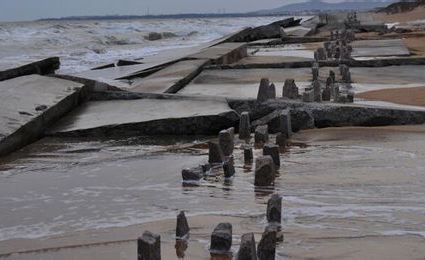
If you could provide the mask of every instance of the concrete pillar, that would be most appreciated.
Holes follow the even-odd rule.
[[[185,215],[184,211],[181,211],[177,217],[176,230],[176,238],[180,239],[184,239],[188,237],[189,235],[190,228],[189,227],[187,219]]]
[[[321,86],[320,82],[318,80],[314,80],[312,88],[313,86],[314,100],[316,102],[320,102],[322,101]]]
[[[262,126],[257,126],[257,128],[255,130],[255,143],[258,144],[263,144],[267,143],[269,139],[268,130],[268,126],[266,125],[260,125]]]
[[[268,155],[272,157],[276,169],[280,167],[280,162],[279,147],[276,145],[268,144],[263,147],[263,155],[266,156]]]
[[[281,196],[277,194],[273,194],[271,198],[268,200],[267,207],[267,219],[269,223],[276,223],[281,224],[282,212],[282,198]]]
[[[263,102],[269,99],[277,98],[276,97],[276,93],[274,84],[270,84],[269,80],[265,78],[264,78],[262,79],[261,79],[259,88],[257,96],[257,101],[259,102]]]
[[[266,229],[262,235],[262,237],[258,245],[257,250],[257,255],[259,260],[274,260],[275,258],[276,247],[277,239],[277,234],[275,230],[270,229]]]
[[[219,144],[225,156],[229,156],[233,154],[234,146],[234,136],[231,131],[230,129],[228,129],[220,131],[218,139],[219,140]]]
[[[244,149],[244,163],[247,164],[251,164],[253,161],[253,152],[252,147],[248,146],[246,146],[242,149]]]
[[[331,99],[331,88],[330,86],[326,86],[322,93],[322,100],[325,101],[330,101]]]
[[[232,225],[229,223],[221,223],[216,226],[216,227],[212,233],[211,237],[210,252],[212,254],[225,254],[229,253],[232,245]]]
[[[270,186],[274,184],[275,176],[275,165],[273,160],[271,156],[261,156],[256,159],[255,178],[255,186]]]
[[[231,157],[223,163],[223,169],[225,178],[230,178],[234,176],[235,172],[234,164],[234,160],[233,157]]]
[[[284,85],[282,89],[282,97],[285,97],[291,99],[297,99],[299,95],[299,90],[295,83],[295,80],[293,79],[286,79]]]
[[[236,260],[257,260],[256,245],[255,238],[253,233],[246,233],[248,234],[243,234],[241,238],[241,244],[237,255]]]
[[[160,235],[154,234],[148,231],[145,231],[142,236],[138,238],[138,260],[160,260],[161,258],[160,241]]]
[[[250,117],[248,112],[242,112],[240,119],[239,126],[239,139],[245,140],[251,138],[251,130],[250,121]]]
[[[217,142],[209,142],[209,162],[210,164],[223,163],[224,161],[224,154],[220,146]]]
[[[303,102],[314,102],[314,92],[311,90],[306,90],[303,94]]]
[[[287,140],[288,138],[286,133],[278,133],[276,136],[276,145],[278,145],[280,147],[286,147],[287,143]]]
[[[292,134],[292,127],[291,118],[291,114],[289,109],[285,109],[285,110],[280,111],[279,116],[279,131],[282,133],[286,133],[287,137],[289,138]]]

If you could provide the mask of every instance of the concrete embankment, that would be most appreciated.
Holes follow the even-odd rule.
[[[69,81],[37,75],[29,75],[0,82],[0,89],[1,93],[0,98],[0,116],[1,120],[0,129],[0,156],[6,155],[36,140],[42,136],[47,127],[77,106],[85,94],[84,85]]]

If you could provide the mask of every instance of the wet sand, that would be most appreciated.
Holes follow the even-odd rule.
[[[352,259],[421,259],[425,254],[425,133],[425,126],[395,126],[371,128],[335,128],[306,130],[295,135],[288,151],[281,155],[282,164],[274,189],[258,191],[253,185],[252,166],[241,165],[242,151],[236,148],[235,157],[237,172],[235,178],[227,184],[220,179],[202,182],[200,187],[181,187],[180,169],[207,160],[205,146],[198,142],[179,141],[174,145],[150,145],[129,140],[116,143],[92,142],[64,142],[58,144],[53,140],[45,140],[4,163],[0,179],[0,195],[3,215],[0,230],[0,234],[9,238],[0,240],[0,259],[136,259],[136,238],[146,230],[161,233],[163,259],[177,259],[174,240],[175,217],[180,209],[187,210],[192,230],[185,259],[209,259],[208,250],[210,235],[215,225],[226,220],[234,227],[233,252],[237,252],[240,236],[247,232],[254,232],[258,241],[266,225],[265,216],[266,201],[274,191],[283,195],[283,223],[285,242],[278,245],[277,259],[293,258]],[[40,225],[44,223],[46,229],[56,223],[53,230],[58,233],[24,238],[31,229]],[[71,200],[73,208],[67,209],[63,199]],[[104,158],[99,164],[90,154]],[[51,189],[57,185],[61,190],[60,194]],[[132,156],[118,157],[124,151]],[[75,194],[69,191],[79,187]],[[262,150],[255,150],[256,157]],[[64,199],[62,193],[70,193]],[[91,153],[89,148],[98,148]],[[30,193],[34,198],[25,197]]]
[[[420,106],[425,106],[425,87],[415,87],[411,88],[402,88],[384,89],[364,92],[356,94],[356,98],[366,99],[367,100],[382,101],[394,103],[403,105]]]
[[[394,23],[396,22],[405,23],[417,20],[425,19],[425,7],[420,7],[414,9],[414,10],[407,12],[393,14],[377,13],[373,13],[372,15],[374,19],[388,23]]]

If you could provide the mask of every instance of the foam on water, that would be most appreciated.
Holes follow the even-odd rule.
[[[113,62],[119,59],[129,59],[133,60],[156,54],[164,50],[178,48],[196,46],[219,38],[248,26],[256,26],[266,24],[285,17],[254,17],[252,18],[209,18],[187,19],[125,20],[107,21],[103,20],[95,21],[63,21],[8,23],[0,23],[0,67],[12,67],[27,62],[51,56],[59,56],[62,62],[61,73],[80,72],[102,64]],[[149,41],[145,38],[150,32],[171,33],[159,41]]]

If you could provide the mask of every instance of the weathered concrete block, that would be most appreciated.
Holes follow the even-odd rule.
[[[314,80],[312,88],[313,86],[314,100],[316,102],[320,102],[322,101],[321,86],[320,82],[318,80]]]
[[[239,125],[239,139],[245,140],[251,138],[251,130],[250,121],[250,117],[248,112],[243,112],[241,115]]]
[[[314,91],[312,90],[306,90],[303,94],[303,102],[314,102]]]
[[[257,101],[259,102],[263,102],[269,99],[270,99],[270,84],[269,79],[263,78],[262,78],[260,82],[260,84],[257,96]]]
[[[276,145],[278,145],[280,147],[284,147],[288,144],[287,143],[288,138],[286,133],[278,133],[276,136]]]
[[[286,79],[282,90],[282,96],[291,99],[297,99],[299,95],[299,90],[295,83],[295,80],[293,79]]]
[[[231,157],[223,163],[223,169],[225,178],[230,178],[234,176],[235,172],[234,162],[233,157]]]
[[[256,159],[255,178],[255,186],[270,186],[274,184],[275,176],[275,165],[272,157],[270,156],[263,156]]]
[[[225,158],[224,154],[219,144],[215,142],[209,142],[209,163],[213,164],[216,163],[223,163]]]
[[[215,254],[223,254],[227,253],[231,249],[232,243],[232,225],[229,223],[221,223],[217,225],[217,226],[214,230],[211,236],[211,238],[210,253]]]
[[[275,230],[267,229],[264,232],[260,241],[257,248],[257,253],[258,259],[263,260],[274,260],[275,258],[276,248],[277,238],[277,234]]]
[[[267,207],[267,221],[270,223],[281,223],[282,213],[282,198],[281,196],[277,194],[273,194],[271,198],[268,200]]]
[[[323,90],[322,95],[322,100],[325,101],[330,101],[331,97],[331,87],[329,86],[325,86],[327,87]]]
[[[268,155],[272,157],[274,163],[276,168],[279,168],[280,166],[280,165],[279,146],[270,144],[268,144],[263,147],[263,155],[267,156]]]
[[[143,237],[138,238],[138,260],[160,260],[161,258],[160,239],[160,235],[154,234],[148,231],[145,231],[142,236]]]
[[[258,126],[255,130],[255,143],[258,144],[263,144],[267,143],[269,139],[268,130],[268,126],[266,125],[261,125],[263,126]]]
[[[276,99],[276,88],[274,84],[275,83],[271,83],[269,86],[268,91],[268,99]]]
[[[243,234],[241,238],[241,243],[237,256],[236,260],[257,260],[256,245],[255,238],[253,233],[246,233],[248,234]]]
[[[283,133],[287,133],[286,134],[288,138],[292,135],[292,128],[291,117],[291,113],[289,109],[285,109],[285,110],[280,111],[279,116],[279,132]]]
[[[244,160],[245,164],[251,164],[253,161],[253,151],[252,147],[248,146],[244,146],[243,151],[244,149]]]
[[[329,76],[332,80],[332,82],[336,82],[336,80],[335,76],[336,76],[334,71],[332,70],[329,71]]]
[[[284,235],[283,233],[281,224],[277,223],[271,223],[266,227],[265,231],[266,230],[277,233],[276,234],[276,242],[283,242],[284,240]]]
[[[326,52],[324,48],[318,48],[317,51],[318,55],[318,59],[321,60],[325,60],[327,59],[326,54]]]
[[[233,154],[234,146],[234,135],[233,135],[231,130],[229,129],[224,130],[220,131],[218,139],[219,143],[220,146],[222,151],[225,156],[231,156],[229,155]]]
[[[312,67],[312,69],[313,81],[314,81],[318,80],[319,76],[319,68],[317,67]]]
[[[203,169],[200,167],[194,167],[192,168],[187,168],[182,170],[182,175],[183,181],[199,181],[203,176]]]
[[[176,238],[181,239],[187,238],[189,234],[190,229],[188,223],[187,219],[183,210],[178,214],[177,218],[176,229]]]

